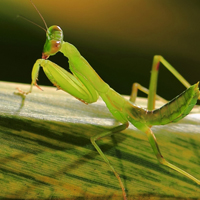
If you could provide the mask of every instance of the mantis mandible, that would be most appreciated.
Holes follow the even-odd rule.
[[[102,98],[109,110],[117,121],[121,123],[120,125],[100,134],[91,137],[91,142],[97,151],[113,172],[118,180],[123,194],[123,200],[127,199],[125,189],[120,177],[100,148],[97,144],[96,141],[104,137],[124,130],[128,128],[129,122],[147,135],[150,144],[159,163],[179,172],[200,185],[200,181],[193,176],[176,166],[172,164],[163,158],[154,134],[150,128],[154,125],[162,125],[178,121],[187,115],[192,109],[199,98],[200,100],[198,83],[191,86],[162,56],[154,56],[150,82],[150,86],[149,90],[136,83],[133,86],[131,97],[129,102],[105,83],[80,53],[75,46],[67,42],[63,41],[63,30],[58,26],[54,25],[48,28],[41,14],[31,0],[30,0],[33,5],[41,17],[46,27],[46,40],[42,55],[42,59],[38,59],[35,63],[32,70],[32,80],[30,90],[27,92],[18,89],[20,94],[24,96],[32,92],[32,87],[34,85],[41,89],[36,83],[40,67],[42,67],[49,80],[58,88],[70,94],[79,100],[87,104],[96,102],[99,96]],[[157,81],[159,66],[160,62],[185,85],[187,89],[179,95],[169,102],[156,95]],[[56,64],[47,59],[58,52],[62,52],[68,59],[69,65],[72,74],[68,72]],[[137,94],[138,89],[148,94],[148,105],[146,110],[134,104]],[[155,99],[159,99],[167,103],[158,109],[155,109]]]

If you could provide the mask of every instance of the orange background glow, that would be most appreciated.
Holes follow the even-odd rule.
[[[103,0],[99,1],[87,0],[51,0],[47,1],[35,0],[33,2],[41,13],[49,26],[54,25],[58,25],[64,30],[64,40],[74,44],[97,72],[108,84],[120,93],[129,94],[133,82],[139,82],[146,87],[148,87],[151,67],[153,55],[158,54],[162,55],[192,84],[200,80],[200,58],[199,54],[200,50],[200,30],[199,26],[200,12],[200,2],[196,1],[163,1],[155,0],[151,1],[137,0]],[[36,59],[41,57],[42,50],[45,40],[45,33],[37,27],[20,18],[15,19],[18,14],[24,16],[42,26],[44,26],[41,19],[29,0],[0,0],[0,10],[1,30],[0,34],[1,42],[1,60],[3,71],[0,75],[0,80],[23,82],[30,83],[30,75],[32,66]],[[162,67],[159,77],[158,92],[167,98],[171,98],[181,92],[185,88]],[[49,59],[67,68],[67,60],[61,55],[57,55]],[[50,84],[46,78],[40,72],[39,84]],[[169,87],[172,92],[171,96],[165,96],[169,91]]]

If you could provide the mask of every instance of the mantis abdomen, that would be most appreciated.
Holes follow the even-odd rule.
[[[178,121],[186,116],[192,109],[196,103],[199,95],[199,87],[198,89],[199,82],[198,82],[183,92],[179,95],[163,106],[161,108],[153,110],[154,111],[147,111],[147,118],[148,124],[153,125],[158,125],[162,124],[162,125]]]

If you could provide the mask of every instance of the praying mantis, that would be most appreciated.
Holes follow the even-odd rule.
[[[96,142],[98,140],[104,137],[124,130],[129,127],[129,122],[146,134],[150,144],[159,163],[177,171],[200,185],[200,181],[193,176],[176,166],[165,160],[161,153],[155,136],[151,129],[152,125],[161,125],[176,122],[185,117],[192,109],[200,97],[198,83],[191,86],[162,56],[154,55],[149,90],[137,83],[133,84],[132,94],[129,101],[125,99],[100,78],[100,77],[80,53],[75,46],[63,40],[63,30],[58,26],[54,25],[48,28],[44,19],[32,1],[30,0],[33,5],[39,14],[45,25],[46,39],[42,55],[42,59],[38,59],[35,63],[32,70],[32,80],[29,92],[26,92],[18,89],[20,95],[25,96],[32,92],[33,85],[41,89],[37,84],[37,80],[40,67],[42,67],[49,80],[58,88],[70,94],[85,104],[93,103],[97,101],[100,95],[113,116],[113,117],[121,124],[105,132],[101,133],[90,138],[92,144],[100,155],[110,168],[112,170],[118,181],[122,191],[122,196],[124,200],[127,199],[125,188],[119,175],[102,151]],[[156,94],[157,82],[159,66],[161,62],[182,84],[186,86],[186,90],[169,102],[168,102]],[[58,52],[62,52],[68,59],[69,65],[72,74],[68,72],[56,64],[47,59]],[[147,109],[142,108],[134,104],[137,94],[138,89],[148,94],[148,102]],[[160,109],[155,109],[155,100],[158,99],[166,103]]]

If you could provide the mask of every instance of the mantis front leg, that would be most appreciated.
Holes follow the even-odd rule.
[[[31,77],[32,80],[31,85],[29,91],[26,92],[21,90],[20,88],[17,88],[19,92],[19,95],[20,93],[23,97],[28,94],[32,92],[33,85],[35,85],[38,89],[42,90],[37,84],[38,77],[40,66],[42,63],[43,59],[38,59],[35,63],[32,70]]]
[[[87,104],[88,103],[92,103],[97,101],[99,95],[98,94],[94,88],[88,81],[82,82],[78,79],[72,74],[65,70],[61,67],[54,63],[49,60],[42,59],[38,59],[35,63],[33,67],[31,76],[32,78],[30,89],[28,92],[25,92],[19,89],[18,88],[19,92],[23,95],[26,95],[32,92],[32,88],[34,84],[36,86],[41,90],[42,90],[37,84],[37,80],[39,72],[40,67],[42,67],[45,73],[48,78],[57,88],[57,89],[61,89],[66,92],[70,94],[79,100]]]

